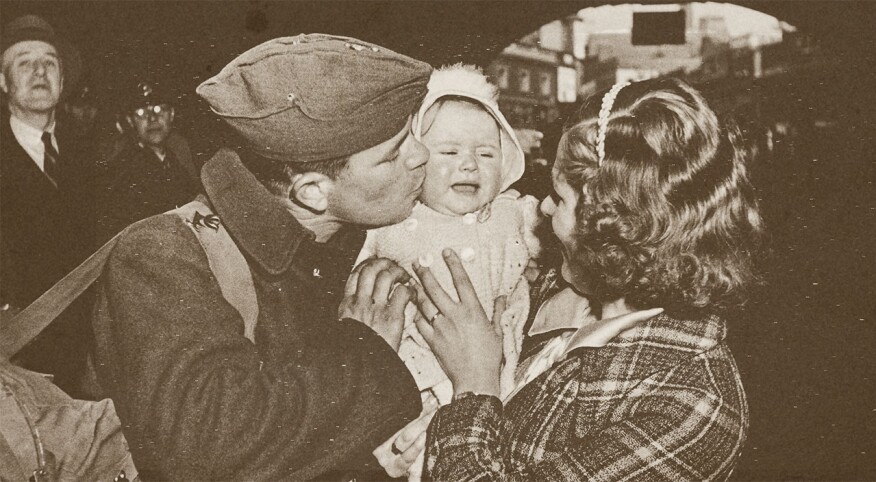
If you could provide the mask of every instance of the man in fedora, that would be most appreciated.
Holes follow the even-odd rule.
[[[98,379],[115,403],[140,474],[147,480],[332,480],[328,474],[378,466],[370,452],[421,412],[417,385],[395,352],[400,342],[404,308],[414,294],[403,269],[387,259],[369,259],[350,273],[364,239],[364,228],[400,222],[410,214],[421,191],[429,151],[411,135],[411,119],[425,95],[431,67],[385,48],[350,38],[313,34],[271,40],[248,50],[196,89],[199,96],[242,137],[243,149],[221,149],[201,168],[202,206],[189,217],[171,213],[150,217],[123,231],[102,273],[94,322]],[[201,241],[225,230],[229,235],[227,256],[212,259]],[[246,263],[232,274],[222,270],[236,256]],[[223,274],[252,277],[236,284],[217,281]]]
[[[46,21],[34,14],[13,19],[2,31],[2,62],[0,70],[0,89],[3,93],[4,107],[0,128],[0,274],[0,301],[4,317],[28,305],[80,262],[89,253],[91,232],[88,214],[92,211],[88,201],[88,164],[94,160],[88,155],[89,143],[77,137],[56,120],[56,109],[64,87],[68,64],[72,62],[72,47],[60,39]],[[56,383],[72,395],[76,395],[78,379],[83,370],[90,330],[86,319],[87,307],[84,301],[73,306],[36,340],[17,355],[14,361],[29,369],[54,375]]]

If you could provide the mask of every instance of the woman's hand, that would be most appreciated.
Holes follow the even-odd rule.
[[[505,297],[497,298],[492,321],[488,318],[479,301],[474,288],[457,254],[449,249],[445,249],[443,255],[450,272],[459,300],[455,302],[442,288],[430,270],[415,263],[414,269],[423,286],[417,288],[419,305],[424,317],[416,321],[419,331],[430,346],[439,362],[453,384],[455,394],[469,391],[481,394],[498,396],[500,372],[503,354],[501,328],[499,320],[505,308]]]
[[[339,318],[351,318],[366,324],[389,343],[392,348],[397,351],[400,343],[404,320],[404,311],[408,302],[413,300],[414,290],[405,285],[411,280],[410,275],[396,263],[386,258],[369,258],[358,265],[351,274],[346,284],[344,298],[340,304],[338,314]]]

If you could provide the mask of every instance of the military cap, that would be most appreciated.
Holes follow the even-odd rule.
[[[379,46],[351,38],[319,34],[306,34],[270,40],[243,53],[222,69],[220,73],[199,85],[196,92],[209,103],[210,107],[244,138],[252,150],[265,157],[286,162],[304,163],[347,156],[374,146],[391,138],[404,128],[408,118],[418,107],[426,93],[426,86],[432,69],[429,65]]]
[[[138,83],[135,88],[132,86],[128,91],[124,93],[123,107],[123,111],[127,113],[142,107],[153,106],[164,104],[168,104],[172,106],[174,103],[172,98],[161,88],[155,83],[143,81]]]

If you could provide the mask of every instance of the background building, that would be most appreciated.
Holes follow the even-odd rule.
[[[586,44],[581,19],[575,15],[547,24],[505,48],[498,58],[487,67],[486,72],[500,90],[499,105],[512,126],[541,129],[558,119],[563,104],[571,104],[579,100],[580,79]]]

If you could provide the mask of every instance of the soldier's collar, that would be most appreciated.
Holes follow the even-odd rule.
[[[245,254],[271,275],[278,275],[287,271],[298,253],[305,258],[308,251],[313,251],[315,242],[313,233],[302,226],[253,175],[243,166],[237,153],[230,149],[222,148],[203,166],[201,174],[203,185],[216,213]]]

